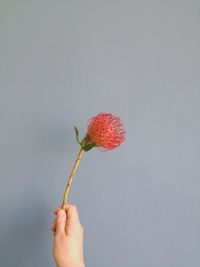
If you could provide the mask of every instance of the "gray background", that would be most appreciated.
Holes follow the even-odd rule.
[[[200,2],[193,0],[158,1],[154,0],[120,1],[57,1],[47,0],[22,1],[0,0],[0,214],[0,266],[5,267],[18,267],[55,266],[52,256],[52,244],[51,223],[54,217],[52,212],[61,202],[65,185],[79,148],[75,140],[73,129],[75,124],[83,137],[88,119],[101,111],[110,112],[123,118],[127,133],[126,143],[114,151],[102,152],[95,149],[84,155],[76,175],[70,196],[70,203],[77,205],[82,223],[85,229],[85,259],[87,267],[196,267],[200,265],[200,218],[199,211],[200,189],[199,185],[200,167],[200,126],[199,122],[200,108]]]

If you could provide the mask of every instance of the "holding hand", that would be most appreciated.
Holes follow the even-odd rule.
[[[83,228],[79,220],[78,212],[76,206],[72,205],[67,205],[65,210],[60,208],[56,209],[53,213],[57,216],[54,221],[52,225],[52,229],[54,236],[53,251],[53,255],[56,263],[58,267],[85,267],[84,263],[83,252]]]

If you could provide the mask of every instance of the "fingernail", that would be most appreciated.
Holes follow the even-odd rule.
[[[65,211],[61,209],[61,210],[58,211],[58,217],[64,217],[65,215]]]

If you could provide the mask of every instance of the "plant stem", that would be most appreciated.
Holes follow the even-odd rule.
[[[65,209],[67,207],[67,203],[69,192],[74,176],[78,166],[83,155],[84,151],[82,148],[81,148],[79,152],[74,165],[68,180],[68,182],[66,186],[64,195],[62,204],[62,208]]]

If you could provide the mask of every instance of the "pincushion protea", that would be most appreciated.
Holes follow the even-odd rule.
[[[118,147],[125,139],[125,131],[120,117],[115,116],[110,113],[105,113],[101,112],[96,116],[92,117],[88,122],[86,135],[80,143],[78,136],[78,128],[74,127],[77,142],[80,144],[81,148],[79,152],[73,168],[68,181],[65,191],[62,204],[62,208],[66,207],[69,192],[74,176],[76,170],[82,157],[84,152],[88,151],[94,147],[97,147],[105,151],[114,149]]]

